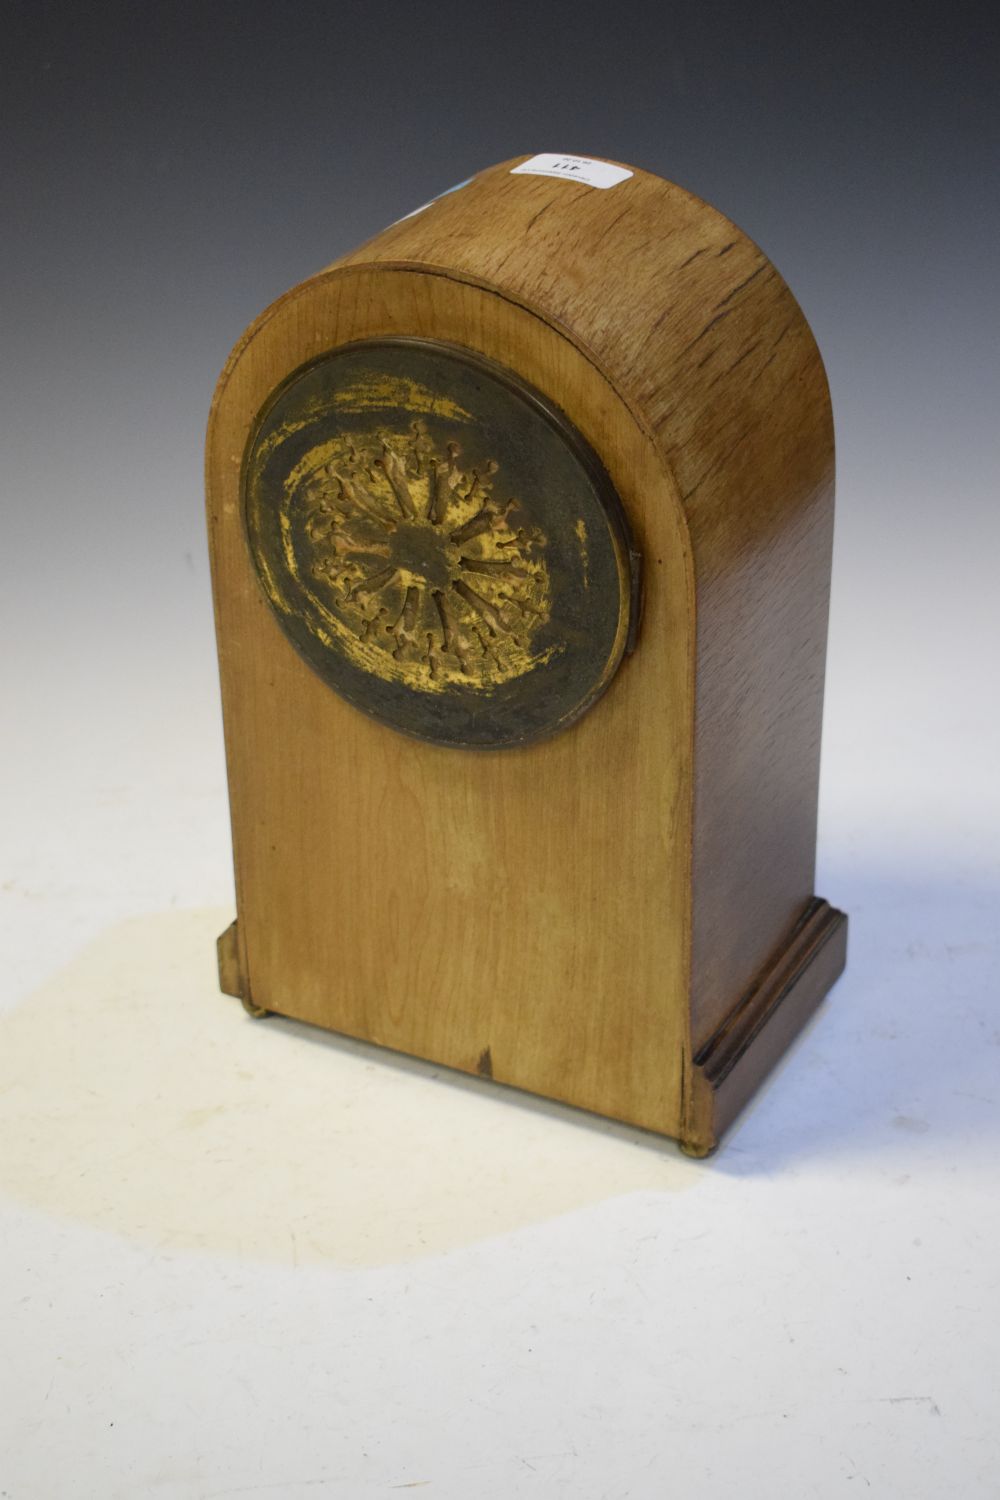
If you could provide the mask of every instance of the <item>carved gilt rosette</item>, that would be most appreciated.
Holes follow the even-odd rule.
[[[634,563],[619,502],[593,454],[559,414],[507,372],[463,351],[413,339],[351,345],[306,367],[280,390],[262,415],[243,468],[248,541],[263,590],[287,636],[318,672],[349,701],[400,730],[440,743],[483,749],[520,745],[553,733],[578,717],[604,689],[625,650],[636,602]]]

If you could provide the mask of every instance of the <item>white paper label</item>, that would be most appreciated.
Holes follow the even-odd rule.
[[[596,188],[608,189],[634,175],[631,170],[597,159],[554,153],[540,153],[510,170],[514,174],[546,175],[580,182]]]

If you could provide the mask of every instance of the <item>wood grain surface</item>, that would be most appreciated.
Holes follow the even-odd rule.
[[[816,345],[790,292],[762,253],[724,217],[683,190],[641,171],[609,190],[511,172],[519,157],[485,172],[287,294],[257,321],[231,356],[213,404],[207,455],[208,504],[237,879],[238,951],[226,964],[248,1002],[683,1138],[694,1151],[711,1149],[726,1118],[704,1063],[706,1045],[797,941],[812,905],[816,799],[832,525],[833,437],[826,383]],[[368,719],[341,700],[301,660],[278,627],[252,570],[241,519],[240,466],[256,415],[275,386],[314,356],[353,340],[402,334],[449,340],[508,366],[561,409],[601,457],[624,504],[644,558],[645,604],[638,645],[598,704],[570,730],[529,748],[475,754],[416,743]],[[794,982],[765,1013],[758,1039],[795,1011]],[[764,1040],[752,1040],[741,1078],[774,1061]]]

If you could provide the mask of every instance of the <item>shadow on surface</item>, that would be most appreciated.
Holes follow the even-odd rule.
[[[905,1156],[907,1164],[978,1150],[996,1151],[1000,1133],[1000,883],[941,870],[939,874],[829,870],[821,883],[825,894],[850,914],[848,967],[809,1026],[737,1125],[712,1164],[725,1174],[772,1173],[788,1166],[882,1155],[889,1165]]]
[[[700,1182],[699,1169],[663,1140],[422,1063],[277,1018],[254,1022],[216,987],[214,938],[228,920],[224,912],[173,913],[132,920],[110,930],[33,995],[0,1019],[0,1188],[35,1206],[169,1249],[195,1248],[266,1260],[382,1264],[449,1249],[639,1190],[674,1192]]]
[[[167,1248],[194,1248],[271,1260],[376,1265],[443,1251],[637,1191],[670,1192],[696,1187],[724,1192],[726,1179],[872,1168],[898,1179],[982,1151],[993,1163],[1000,1138],[999,886],[942,875],[937,882],[889,874],[827,880],[823,887],[851,916],[849,968],[791,1052],[709,1162],[687,1162],[672,1142],[551,1102],[281,1018],[253,1021],[215,988],[214,938],[227,921],[225,912],[168,913],[113,928],[22,1004],[0,1019],[0,1188],[38,1207]]]

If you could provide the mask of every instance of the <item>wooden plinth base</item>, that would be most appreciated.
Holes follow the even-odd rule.
[[[718,1030],[698,1052],[685,1084],[683,1117],[677,1130],[665,1130],[663,1134],[676,1134],[683,1151],[694,1158],[708,1156],[718,1147],[721,1137],[818,1006],[846,965],[847,916],[820,899],[813,901],[777,961],[747,993]],[[269,1013],[254,1003],[243,980],[237,926],[234,921],[218,939],[219,980],[222,991],[241,1000],[250,1015],[260,1017]]]
[[[681,1148],[691,1156],[709,1156],[717,1147],[722,1135],[794,1039],[844,969],[846,960],[847,917],[819,898],[810,905],[780,957],[743,998],[723,1024],[694,1057],[693,1077],[685,1093],[685,1113],[680,1136]]]

